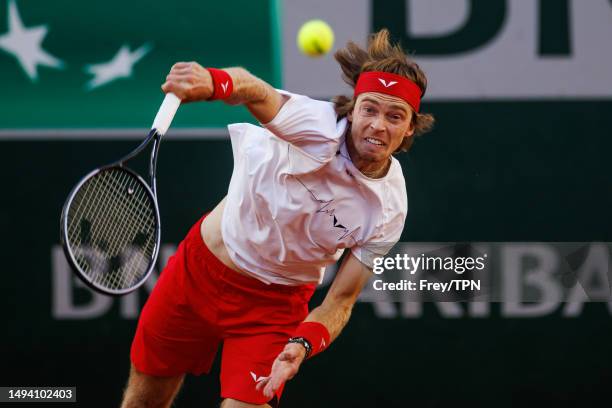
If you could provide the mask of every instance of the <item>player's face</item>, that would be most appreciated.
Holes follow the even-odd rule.
[[[412,137],[414,130],[411,124],[413,110],[405,101],[397,97],[379,93],[370,92],[359,95],[353,111],[348,115],[348,119],[352,124],[351,135],[352,143],[355,153],[359,156],[357,161],[367,162],[371,164],[377,163],[386,164],[392,153],[398,149],[405,137]]]

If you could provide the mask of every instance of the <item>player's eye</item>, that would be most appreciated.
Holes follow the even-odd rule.
[[[362,111],[368,114],[376,113],[375,112],[375,111],[372,107],[366,106],[365,105],[362,109]]]

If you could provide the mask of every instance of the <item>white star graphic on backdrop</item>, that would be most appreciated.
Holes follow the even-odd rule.
[[[8,23],[9,31],[0,37],[0,47],[17,58],[21,66],[32,81],[36,81],[38,77],[37,69],[37,65],[43,65],[56,68],[63,68],[63,62],[43,50],[41,44],[47,33],[47,26],[43,25],[29,28],[24,27],[19,15],[17,7],[14,0],[10,0],[8,4],[8,14],[9,18]]]
[[[87,90],[91,90],[98,87],[120,78],[129,78],[132,74],[133,66],[148,53],[152,48],[150,44],[145,44],[133,52],[130,51],[128,45],[123,45],[110,61],[103,63],[87,65],[85,71],[95,76],[89,81],[86,85]]]

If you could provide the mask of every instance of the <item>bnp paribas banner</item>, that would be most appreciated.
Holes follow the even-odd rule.
[[[147,128],[163,97],[160,88],[170,67],[177,61],[197,61],[206,66],[222,66],[241,65],[271,82],[276,82],[273,44],[276,17],[270,1],[234,0],[230,8],[223,2],[190,0],[174,3],[140,0],[95,2],[62,0],[46,1],[0,0],[0,71],[3,79],[0,115],[0,129],[85,128],[107,127],[118,128]],[[176,119],[174,127],[220,127],[231,121],[250,120],[246,110],[232,108],[220,103],[183,108]]]
[[[606,0],[389,0],[334,0],[334,7],[329,7],[326,0],[313,0],[306,2],[286,0],[283,9],[283,30],[285,38],[293,37],[300,24],[309,18],[322,17],[320,10],[325,10],[324,17],[334,28],[336,35],[334,50],[344,45],[349,39],[364,43],[369,32],[388,27],[395,38],[400,40],[407,52],[415,54],[417,62],[425,69],[430,81],[426,99],[431,100],[490,100],[570,98],[579,99],[612,98],[612,1]],[[333,59],[312,60],[298,54],[293,41],[286,41],[283,50],[283,72],[287,88],[317,96],[324,97],[347,91],[339,79],[340,73]]]

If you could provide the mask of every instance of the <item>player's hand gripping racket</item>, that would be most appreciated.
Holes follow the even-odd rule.
[[[67,258],[79,278],[92,289],[105,294],[118,295],[129,293],[143,284],[153,269],[157,258],[160,242],[160,220],[156,192],[156,166],[160,140],[167,130],[181,102],[173,93],[168,93],[159,109],[147,138],[134,150],[119,161],[97,169],[86,175],[71,191],[63,208],[61,219],[61,241]],[[132,170],[126,167],[126,163],[144,150],[152,141],[153,145],[150,160],[150,185]]]

